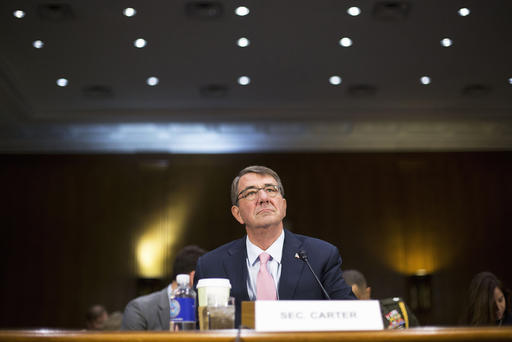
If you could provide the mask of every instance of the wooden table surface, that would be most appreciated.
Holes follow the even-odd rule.
[[[204,332],[198,331],[190,331],[174,333],[168,332],[113,332],[54,330],[45,329],[27,330],[0,330],[0,342],[98,342],[102,341],[111,342],[153,342],[176,341],[190,342],[195,341],[255,341],[273,342],[282,341],[286,342],[317,341],[331,341],[358,342],[369,341],[373,342],[386,341],[400,342],[413,341],[512,341],[512,327],[468,328],[425,327],[405,330],[365,331],[319,332],[258,332],[251,330],[224,330]]]

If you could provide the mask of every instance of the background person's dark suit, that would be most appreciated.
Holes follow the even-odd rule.
[[[303,250],[307,252],[311,266],[319,278],[329,295],[333,299],[357,299],[350,288],[344,281],[341,270],[341,257],[336,247],[331,244],[321,240],[301,235],[294,234],[285,229],[285,234],[281,264],[281,272],[278,291],[278,298],[282,300],[311,300],[326,299],[322,291],[305,263],[294,256],[298,251]],[[239,326],[241,318],[241,301],[250,301],[247,288],[248,271],[246,261],[247,256],[246,243],[246,236],[226,244],[200,257],[198,261],[194,280],[196,286],[198,280],[204,278],[229,278],[232,286],[231,295],[236,299],[236,311],[235,326]]]

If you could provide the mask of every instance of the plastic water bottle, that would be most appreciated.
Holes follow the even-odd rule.
[[[170,298],[170,331],[195,330],[196,328],[196,292],[189,286],[190,278],[188,274],[179,274],[176,279],[179,287],[172,291]]]

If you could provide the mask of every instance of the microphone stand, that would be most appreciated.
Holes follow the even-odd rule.
[[[323,286],[319,279],[312,268],[309,262],[307,254],[304,250],[300,250],[296,255],[299,259],[306,263],[317,282],[320,287],[322,290],[325,296],[328,300],[332,300]]]

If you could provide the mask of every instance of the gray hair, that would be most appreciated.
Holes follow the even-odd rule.
[[[249,166],[240,171],[238,175],[234,179],[231,186],[231,197],[232,205],[238,205],[238,187],[240,178],[244,175],[248,173],[254,173],[262,175],[269,175],[273,177],[277,182],[278,187],[281,194],[284,198],[284,189],[281,181],[277,173],[268,167],[262,166],[252,165],[254,166]]]

